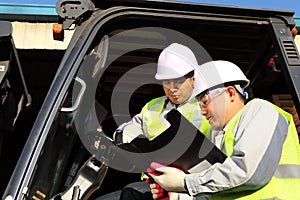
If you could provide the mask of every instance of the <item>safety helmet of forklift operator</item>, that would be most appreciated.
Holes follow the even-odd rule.
[[[158,61],[157,68],[157,72],[155,76],[156,80],[163,80],[174,79],[182,77],[195,69],[195,68],[198,64],[195,56],[193,52],[187,47],[183,45],[177,43],[173,43],[164,49],[160,54]]]
[[[246,77],[240,68],[235,64],[228,61],[219,60],[217,61],[211,61],[199,66],[195,71],[195,75],[194,94],[196,96],[206,91],[220,86],[220,87],[228,85],[234,85],[238,92],[244,95],[244,89],[249,85],[250,81]]]

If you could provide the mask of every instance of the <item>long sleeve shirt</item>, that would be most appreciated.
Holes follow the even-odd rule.
[[[281,115],[277,111],[271,104],[263,100],[255,99],[248,103],[243,110],[233,130],[233,132],[235,139],[235,144],[232,156],[228,157],[222,164],[218,163],[211,166],[207,169],[203,171],[186,175],[186,181],[189,194],[193,196],[203,193],[213,193],[239,187],[240,189],[244,187],[248,189],[251,188],[256,189],[267,183],[272,177],[279,163],[281,156],[282,147],[288,132],[288,121]],[[216,145],[226,153],[220,138],[222,138],[222,134],[214,134],[211,139]],[[181,199],[190,199],[184,193]],[[231,120],[228,124],[232,123]]]

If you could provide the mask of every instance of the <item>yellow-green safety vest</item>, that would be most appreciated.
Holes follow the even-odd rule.
[[[294,123],[293,118],[290,114],[273,104],[272,104],[277,111],[285,118],[286,118],[289,123],[287,136],[283,145],[281,158],[278,166],[273,177],[271,179],[266,185],[259,189],[254,191],[245,191],[228,193],[220,192],[210,196],[212,200],[230,200],[234,199],[243,200],[256,200],[261,199],[265,200],[270,199],[274,199],[293,200],[300,199],[300,191],[299,193],[300,185],[300,171],[296,171],[300,169],[300,154],[298,138],[297,132]],[[235,138],[233,132],[233,130],[241,114],[243,109],[235,116],[235,117],[231,122],[228,127],[224,134],[224,140],[223,140],[226,152],[228,156],[232,156],[235,143]]]
[[[166,130],[167,128],[161,121],[161,114],[164,110],[165,104],[167,97],[160,97],[152,100],[146,104],[143,108],[141,113],[142,115],[142,126],[144,134],[149,140],[152,140]],[[201,113],[198,101],[194,98],[190,100],[190,101],[183,105],[178,108],[178,111],[189,121],[196,126],[197,124],[201,127],[197,127],[200,131],[208,137],[209,137],[210,131],[210,125],[206,118],[201,116],[196,116],[197,114],[201,115]],[[195,121],[200,119],[198,118],[201,117],[201,123]],[[195,112],[198,111],[200,112]]]

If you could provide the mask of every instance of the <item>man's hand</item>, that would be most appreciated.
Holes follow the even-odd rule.
[[[155,183],[151,183],[153,184],[150,184],[151,191],[153,199],[156,200],[178,200],[179,198],[179,197],[178,193],[168,192],[162,188],[159,184]]]
[[[182,170],[172,167],[165,166],[155,162],[154,162],[150,165],[151,169],[148,169],[147,172],[153,179],[155,183],[159,184],[161,187],[167,191],[172,192],[179,192],[186,191],[184,187],[184,179],[186,175]]]

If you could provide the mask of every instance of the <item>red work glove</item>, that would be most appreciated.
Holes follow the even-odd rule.
[[[162,176],[165,175],[164,172],[159,168],[164,167],[166,167],[157,163],[151,163],[151,168],[153,169],[147,169],[147,172],[150,178],[146,179],[146,182],[150,184],[151,192],[154,200],[177,200],[179,199],[179,195],[178,193],[170,192],[164,189],[157,183],[155,181],[156,178],[162,175]],[[180,170],[175,168],[172,168],[178,170],[179,172],[184,174],[185,173]],[[156,170],[157,169],[159,170]]]
[[[154,200],[170,200],[168,192],[162,188],[161,187],[159,184],[155,183],[152,177],[150,175],[146,180],[147,183],[150,184],[151,191],[153,196]],[[150,169],[147,169],[147,173],[150,174],[154,175],[159,176],[160,174]]]
[[[185,187],[184,186],[184,180],[186,175],[182,170],[172,167],[165,166],[158,163],[153,162],[152,164],[151,162],[151,169],[147,169],[147,171],[148,175],[152,177],[155,183],[159,184],[160,186],[161,187],[167,191],[175,192],[179,192],[186,191]]]
[[[154,200],[170,200],[170,196],[169,192],[168,192],[162,188],[161,187],[160,185],[156,183],[152,183],[151,185],[150,183],[151,192]]]

